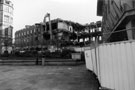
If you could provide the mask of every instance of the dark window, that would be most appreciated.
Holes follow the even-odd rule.
[[[57,23],[52,23],[52,30],[55,29],[57,29]]]
[[[8,36],[8,28],[5,28],[5,36]]]

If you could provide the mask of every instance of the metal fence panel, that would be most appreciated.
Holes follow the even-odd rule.
[[[98,47],[95,49],[93,49],[86,52],[91,54],[91,63],[90,61],[88,61],[86,62],[86,66],[90,65],[92,66],[88,66],[92,68],[93,65],[93,72],[97,75],[99,80],[101,84],[101,86],[116,90],[135,90],[135,57],[135,41],[128,41],[124,42],[120,42],[114,43],[103,44]],[[90,60],[90,59],[86,59],[89,60]],[[92,64],[89,64],[90,63]]]
[[[93,65],[94,73],[97,74],[97,69],[96,58],[95,49],[92,49],[92,53],[91,51],[92,55],[92,61]]]
[[[93,71],[93,67],[91,55],[91,51],[90,50],[86,50],[85,53],[85,58],[86,64],[86,68],[92,71]]]

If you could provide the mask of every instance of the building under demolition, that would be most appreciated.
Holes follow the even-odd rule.
[[[93,23],[86,25],[81,25],[81,24],[70,21],[59,19],[54,19],[56,20],[52,20],[45,23],[47,24],[41,23],[36,23],[35,25],[29,26],[28,25],[23,29],[19,30],[15,32],[15,44],[16,50],[34,50],[43,51],[50,48],[50,46],[53,46],[53,50],[57,50],[62,48],[65,47],[73,47],[73,46],[77,47],[89,45],[97,40],[100,44],[102,41],[102,37],[101,22],[99,21],[95,23]],[[48,23],[52,22],[51,23],[51,24]]]
[[[43,50],[48,48],[48,47],[52,45],[57,49],[61,47],[64,47],[68,45],[68,46],[73,45],[73,40],[77,39],[77,31],[75,31],[80,29],[77,28],[80,28],[81,29],[83,26],[79,24],[76,24],[70,21],[65,21],[60,19],[57,19],[49,21],[51,22],[51,28],[52,30],[50,34],[50,29],[49,22],[45,23],[47,24],[45,26],[44,23],[37,23],[34,25],[30,26],[26,26],[24,29],[16,31],[15,34],[15,45],[16,49],[21,50],[39,50],[43,49]]]
[[[87,46],[88,43],[89,44],[90,44],[96,43],[101,44],[103,41],[102,37],[103,39],[102,34],[102,29],[101,28],[102,24],[101,23],[103,22],[100,21],[95,22],[97,23],[92,22],[89,24],[85,25],[85,27],[84,34],[83,32],[80,36],[84,37],[82,38],[86,40],[84,40]]]

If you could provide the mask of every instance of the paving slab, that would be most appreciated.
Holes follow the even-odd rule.
[[[90,72],[86,70],[85,65],[81,65],[77,66],[0,66],[0,90],[98,90],[99,85],[97,80],[94,75]]]

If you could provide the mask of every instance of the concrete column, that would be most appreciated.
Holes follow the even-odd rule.
[[[42,66],[46,65],[45,64],[45,57],[42,57]]]
[[[128,40],[130,40],[135,39],[135,29],[133,29],[131,28],[135,27],[135,21],[131,20],[133,21],[129,21],[126,26],[126,29],[129,29],[127,30],[127,34]],[[132,30],[129,30],[130,29]]]

